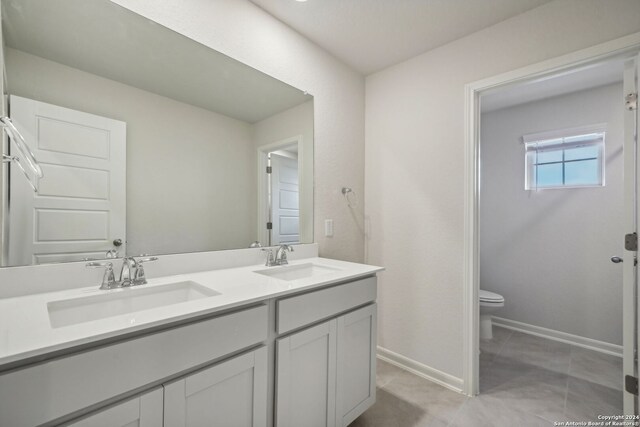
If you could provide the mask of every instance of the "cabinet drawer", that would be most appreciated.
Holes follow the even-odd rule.
[[[39,425],[68,415],[81,410],[94,408],[111,400],[117,396],[148,385],[263,341],[267,339],[268,310],[266,305],[219,316],[71,355],[0,375],[0,425],[14,427]]]
[[[160,388],[99,411],[65,426],[68,427],[128,427],[132,426],[145,427],[155,427],[163,425],[163,389]]]
[[[360,280],[319,290],[288,298],[282,299],[277,302],[277,332],[281,334],[338,314],[375,300],[377,294],[376,277],[369,277]]]

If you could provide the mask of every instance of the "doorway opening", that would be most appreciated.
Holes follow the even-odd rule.
[[[572,421],[593,420],[603,413],[622,414],[622,308],[623,276],[622,265],[610,262],[611,256],[621,256],[624,227],[623,86],[624,57],[550,76],[545,80],[520,84],[482,95],[480,99],[480,289],[480,345],[479,366],[480,394],[488,396],[515,393],[524,411],[536,402],[536,415],[550,422],[566,419]]]
[[[537,348],[555,349],[566,345],[563,360],[556,366],[548,359],[545,366],[517,366],[512,372],[540,369],[552,377],[566,366],[568,371],[559,373],[558,384],[570,382],[571,351],[585,360],[575,361],[575,367],[587,359],[596,354],[625,360],[611,387],[623,398],[623,375],[637,374],[633,353],[637,333],[634,307],[637,295],[628,295],[635,288],[634,263],[635,251],[624,251],[622,247],[623,235],[636,226],[637,200],[632,197],[637,180],[634,165],[637,155],[629,122],[638,113],[625,113],[624,97],[630,90],[637,91],[637,53],[640,46],[640,34],[631,36],[488,79],[467,85],[467,118],[465,253],[465,345],[464,390],[469,395],[483,393],[481,376],[483,363],[501,354],[521,363],[526,352],[516,341],[528,342],[529,350]],[[575,216],[573,223],[582,223],[581,233],[571,232],[572,222],[557,221],[548,238],[534,242],[532,238],[547,218],[555,218],[573,200],[615,186],[618,194],[617,222],[617,236],[612,236],[613,245],[598,266],[587,260],[582,265],[596,268],[601,281],[618,282],[615,294],[607,303],[618,302],[611,319],[619,315],[617,339],[603,339],[606,333],[585,320],[588,310],[597,311],[605,301],[590,303],[583,298],[590,292],[585,288],[572,299],[569,292],[554,300],[554,287],[543,296],[534,294],[549,284],[544,280],[550,270],[539,259],[545,251],[552,254],[560,242],[577,245],[568,250],[589,249],[600,249],[598,236],[609,235],[611,231],[600,234],[586,224],[586,214]],[[611,119],[593,121],[593,114],[587,119],[585,103],[573,110],[583,110],[582,123],[560,124],[560,109],[548,105],[537,113],[529,108],[535,103],[542,105],[555,95],[558,101],[601,89],[593,98],[604,97],[605,87],[609,87],[609,97],[617,98],[619,118],[614,127],[606,126],[602,146],[594,135],[603,131],[594,129]],[[482,345],[480,340],[481,312],[480,289],[494,286],[491,281],[501,282],[491,290],[504,300],[491,295],[483,300],[492,308],[502,305],[495,313],[500,336],[493,345]],[[568,80],[604,69],[617,63],[617,81],[601,81],[597,85],[569,88]],[[578,306],[583,323],[570,327],[560,326],[563,312],[551,307],[555,303]],[[517,132],[516,144],[506,149],[494,143],[489,131],[515,125],[520,120],[520,130],[511,129],[511,140]],[[501,216],[488,209],[497,200],[510,219],[520,221],[519,225],[501,223],[501,238],[493,241],[486,237]],[[583,268],[570,274],[563,270],[562,261],[574,253],[565,251],[556,253],[556,270],[584,286],[592,278]],[[509,283],[509,276],[512,283],[523,277],[535,277],[538,284],[525,286],[521,296]],[[484,163],[493,156],[508,169],[493,176]],[[515,180],[522,200],[508,199],[514,195],[499,187]],[[624,392],[624,413],[635,413],[633,394]],[[600,201],[581,212],[610,213]],[[622,250],[625,262],[623,268],[612,264],[608,257],[619,256]],[[545,114],[551,118],[549,124],[526,129]],[[506,104],[492,111],[482,109],[501,97]],[[510,256],[515,252],[525,257],[518,261],[498,257],[499,251]],[[525,317],[516,319],[508,304],[528,308],[517,313]],[[484,193],[491,179],[496,184],[494,195]],[[524,117],[508,119],[506,111],[513,115],[518,108]],[[522,238],[526,241],[518,251],[514,240]],[[546,319],[538,321],[533,317],[546,312]],[[534,204],[542,205],[547,210],[533,211]],[[594,240],[585,245],[581,238],[589,236]],[[527,90],[533,93],[533,98],[525,99]],[[562,394],[567,400],[570,392],[565,388]],[[509,109],[509,102],[521,105]],[[521,211],[523,201],[530,205]],[[519,160],[512,161],[515,152]],[[537,339],[547,340],[536,344]]]
[[[300,231],[300,176],[302,171],[301,160],[301,150],[302,140],[301,136],[295,136],[275,143],[260,147],[258,155],[259,199],[258,225],[261,246],[273,246],[283,244],[293,244],[301,242]]]

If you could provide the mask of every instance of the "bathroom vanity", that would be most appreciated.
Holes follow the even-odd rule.
[[[20,140],[31,150],[43,173],[34,175],[13,152],[5,152],[0,171],[0,427],[44,425],[112,426],[346,426],[375,401],[376,299],[376,267],[319,258],[314,229],[314,98],[306,91],[291,86],[108,0],[78,1],[0,0],[2,65],[0,123],[13,122],[17,133],[3,144],[12,151]],[[260,247],[296,244],[290,265],[266,266]],[[331,199],[325,210],[352,218],[341,209],[348,201]],[[132,258],[148,267],[146,285]],[[337,235],[332,243],[337,247],[344,237]]]
[[[94,426],[184,426],[210,425],[213,421],[226,426],[294,426],[311,425],[346,426],[375,402],[376,298],[376,274],[381,268],[320,258],[295,259],[287,266],[267,267],[255,265],[150,279],[148,284],[126,289],[100,290],[95,286],[9,298],[0,300],[0,412],[0,425],[15,426],[53,425]]]

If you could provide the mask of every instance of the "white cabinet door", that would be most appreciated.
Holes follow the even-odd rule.
[[[80,420],[71,423],[68,427],[153,427],[162,426],[163,420],[163,390],[160,388],[152,391],[103,410]]]
[[[277,340],[276,405],[276,426],[281,427],[335,427],[336,357],[336,321],[335,319],[283,338]]]
[[[266,427],[267,407],[267,348],[263,347],[251,352],[234,358],[188,376],[175,382],[165,385],[164,427],[191,427],[210,426],[233,427]]]
[[[341,427],[346,427],[375,402],[376,384],[376,337],[377,305],[373,304],[342,316],[337,319],[337,359],[336,426]]]

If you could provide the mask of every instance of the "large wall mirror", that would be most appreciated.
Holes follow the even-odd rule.
[[[262,246],[313,241],[313,98],[307,94],[115,4],[107,0],[2,0],[2,24],[5,98],[8,114],[43,170],[42,178],[23,173],[13,142],[4,134],[1,192],[2,267],[150,254],[165,254],[245,248],[258,241]]]

